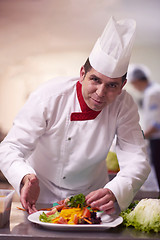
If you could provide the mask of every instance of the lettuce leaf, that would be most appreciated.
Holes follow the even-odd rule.
[[[51,223],[53,219],[54,219],[59,216],[59,212],[57,210],[57,212],[51,215],[49,215],[47,216],[44,212],[39,216],[39,220],[42,222],[46,222]]]

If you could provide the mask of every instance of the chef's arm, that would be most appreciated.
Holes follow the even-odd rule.
[[[12,186],[13,186],[17,193],[20,194],[20,190],[21,182],[24,176],[28,174],[36,174],[34,169],[28,161],[30,157],[34,151],[37,145],[39,139],[44,133],[46,129],[46,124],[47,114],[44,113],[46,109],[42,102],[40,105],[40,100],[38,94],[33,93],[29,98],[14,120],[13,125],[6,137],[1,143],[0,150],[0,168],[4,175]]]
[[[125,102],[119,112],[119,118],[117,122],[117,127],[116,136],[117,134],[116,143],[116,151],[117,157],[119,162],[120,170],[114,178],[104,186],[111,190],[115,196],[118,204],[121,210],[125,210],[129,205],[132,201],[135,195],[139,190],[147,178],[150,172],[150,167],[148,161],[148,157],[146,153],[146,144],[144,140],[143,135],[139,123],[139,116],[137,111],[137,107],[134,102],[132,98],[128,95]]]
[[[35,174],[28,174],[24,176],[21,182],[20,196],[20,200],[24,209],[26,209],[29,214],[33,213],[33,212],[37,211],[35,205],[38,198],[40,192],[39,181]]]

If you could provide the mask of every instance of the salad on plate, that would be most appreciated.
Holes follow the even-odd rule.
[[[42,212],[42,214],[40,214],[39,219],[42,222],[60,224],[68,224],[72,225],[79,224],[100,224],[101,222],[101,218],[97,216],[97,212],[98,210],[90,208],[90,207],[86,205],[85,197],[83,194],[79,194],[58,202],[56,206],[53,206],[53,207],[50,211],[46,212]]]

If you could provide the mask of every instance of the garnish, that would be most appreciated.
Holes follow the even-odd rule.
[[[70,197],[66,204],[67,206],[72,207],[80,207],[82,209],[86,206],[85,197],[83,194],[80,194]]]

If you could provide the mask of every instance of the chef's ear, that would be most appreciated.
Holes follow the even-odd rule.
[[[80,77],[79,81],[81,84],[84,79],[85,75],[85,70],[83,65],[80,70]]]
[[[118,94],[121,94],[122,90],[122,89],[125,85],[127,81],[127,79],[125,79],[122,83],[121,88],[119,90]]]
[[[121,89],[124,87],[127,82],[127,79],[125,79],[122,84]]]

